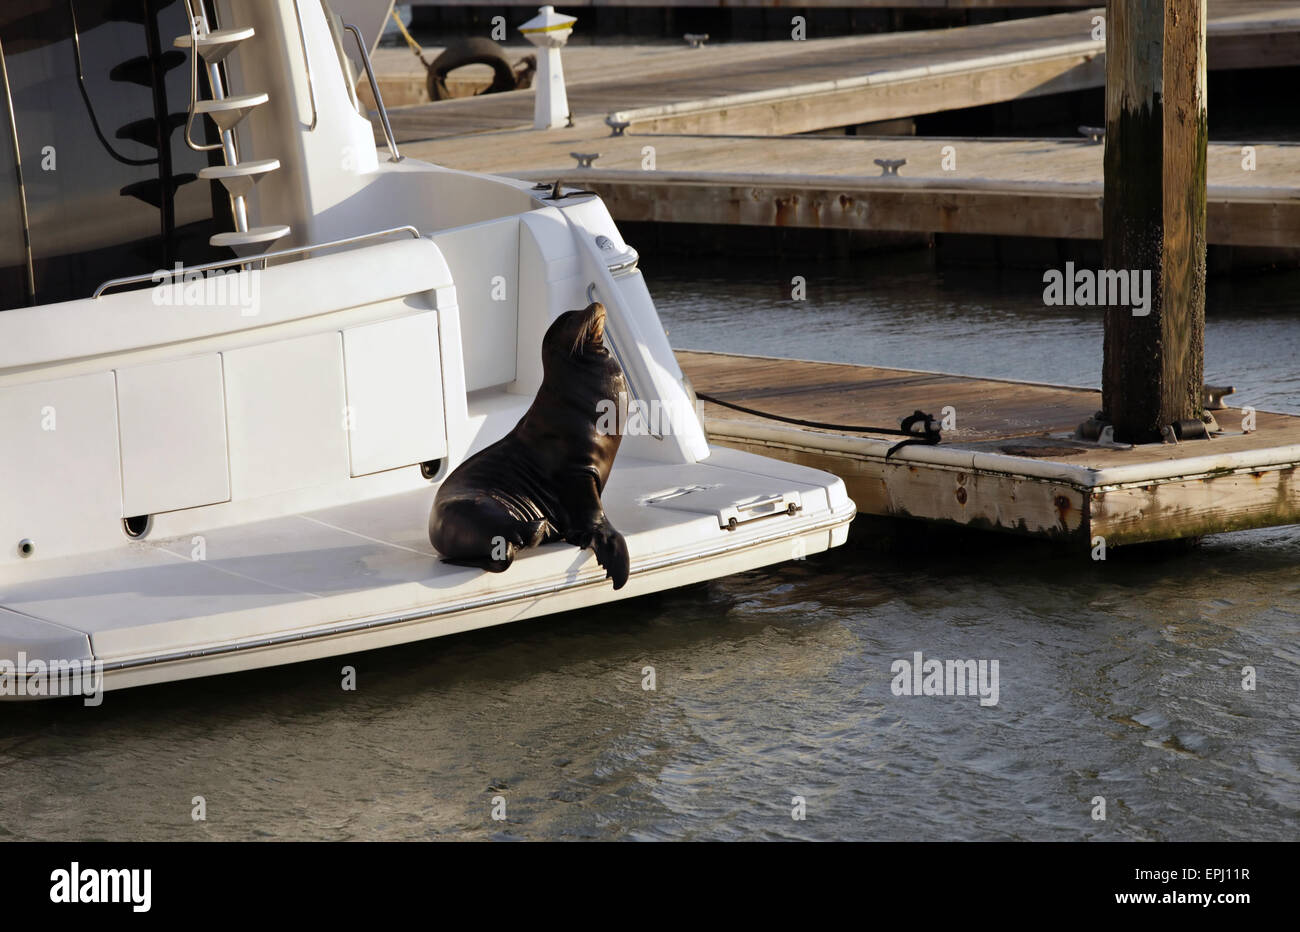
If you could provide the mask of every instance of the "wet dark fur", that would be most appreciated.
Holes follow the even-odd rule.
[[[593,551],[617,590],[627,582],[630,558],[623,536],[609,523],[600,500],[621,440],[618,431],[605,435],[596,430],[599,401],[615,402],[628,389],[621,368],[603,342],[604,307],[595,302],[583,310],[563,313],[550,325],[542,343],[543,382],[528,411],[508,435],[467,459],[442,483],[429,518],[430,542],[446,562],[500,572],[507,570],[519,549],[559,540]]]

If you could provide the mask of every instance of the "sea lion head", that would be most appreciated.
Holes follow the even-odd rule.
[[[607,352],[603,339],[606,319],[606,308],[599,302],[593,302],[583,309],[568,311],[558,316],[549,327],[543,341],[543,354],[545,358],[553,355],[564,356],[577,360],[590,354],[601,355]]]

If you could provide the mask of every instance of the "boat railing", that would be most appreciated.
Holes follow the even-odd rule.
[[[420,238],[421,234],[415,226],[405,225],[392,228],[335,240],[263,253],[253,257],[237,257],[205,263],[168,269],[160,269],[153,272],[111,279],[99,285],[92,294],[92,298],[99,299],[107,290],[132,284],[150,283],[161,284],[161,277],[172,279],[190,274],[200,273],[234,265],[260,264],[267,260],[295,256],[314,251],[352,245],[401,233],[408,233],[414,238]]]
[[[399,153],[387,112],[385,107],[365,44],[364,37],[357,26],[345,23],[344,28],[351,32],[356,42],[363,66],[367,76],[376,105],[389,151],[391,162],[400,162],[402,158]]]

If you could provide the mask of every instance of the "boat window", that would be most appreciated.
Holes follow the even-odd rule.
[[[26,225],[20,187],[20,167],[17,161],[17,152],[8,112],[7,82],[3,67],[3,47],[0,45],[0,96],[0,113],[4,114],[0,121],[0,309],[26,304],[30,299],[25,236]]]
[[[198,170],[220,159],[220,152],[194,152],[183,139],[189,92],[188,52],[171,47],[174,38],[188,31],[185,4],[179,0],[6,0],[0,8],[0,43],[10,112],[0,111],[9,143],[0,142],[0,221],[4,229],[0,257],[0,309],[86,297],[106,279],[228,257],[229,253],[207,244],[212,233],[233,228],[228,199],[216,184],[196,179]],[[26,203],[34,292],[25,281],[26,267],[19,266],[21,290],[11,288],[13,255],[25,253],[21,223],[10,226],[11,202],[20,206]],[[202,121],[195,121],[195,133],[212,132]]]

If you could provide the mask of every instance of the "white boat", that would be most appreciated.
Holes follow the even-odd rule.
[[[822,551],[844,542],[856,507],[833,475],[709,445],[636,260],[598,197],[403,159],[391,137],[379,147],[353,88],[370,68],[362,37],[319,0],[153,0],[148,4],[31,0],[0,11],[0,79],[7,106],[0,129],[0,636],[0,696],[55,693],[55,670],[96,669],[105,690],[224,673],[399,644],[660,591]],[[671,411],[672,420],[627,430],[602,502],[631,551],[631,580],[616,593],[589,551],[558,543],[523,552],[505,574],[440,563],[425,527],[436,490],[450,469],[512,428],[541,384],[540,341],[551,319],[592,299],[608,307],[607,333],[630,381],[630,414]]]

